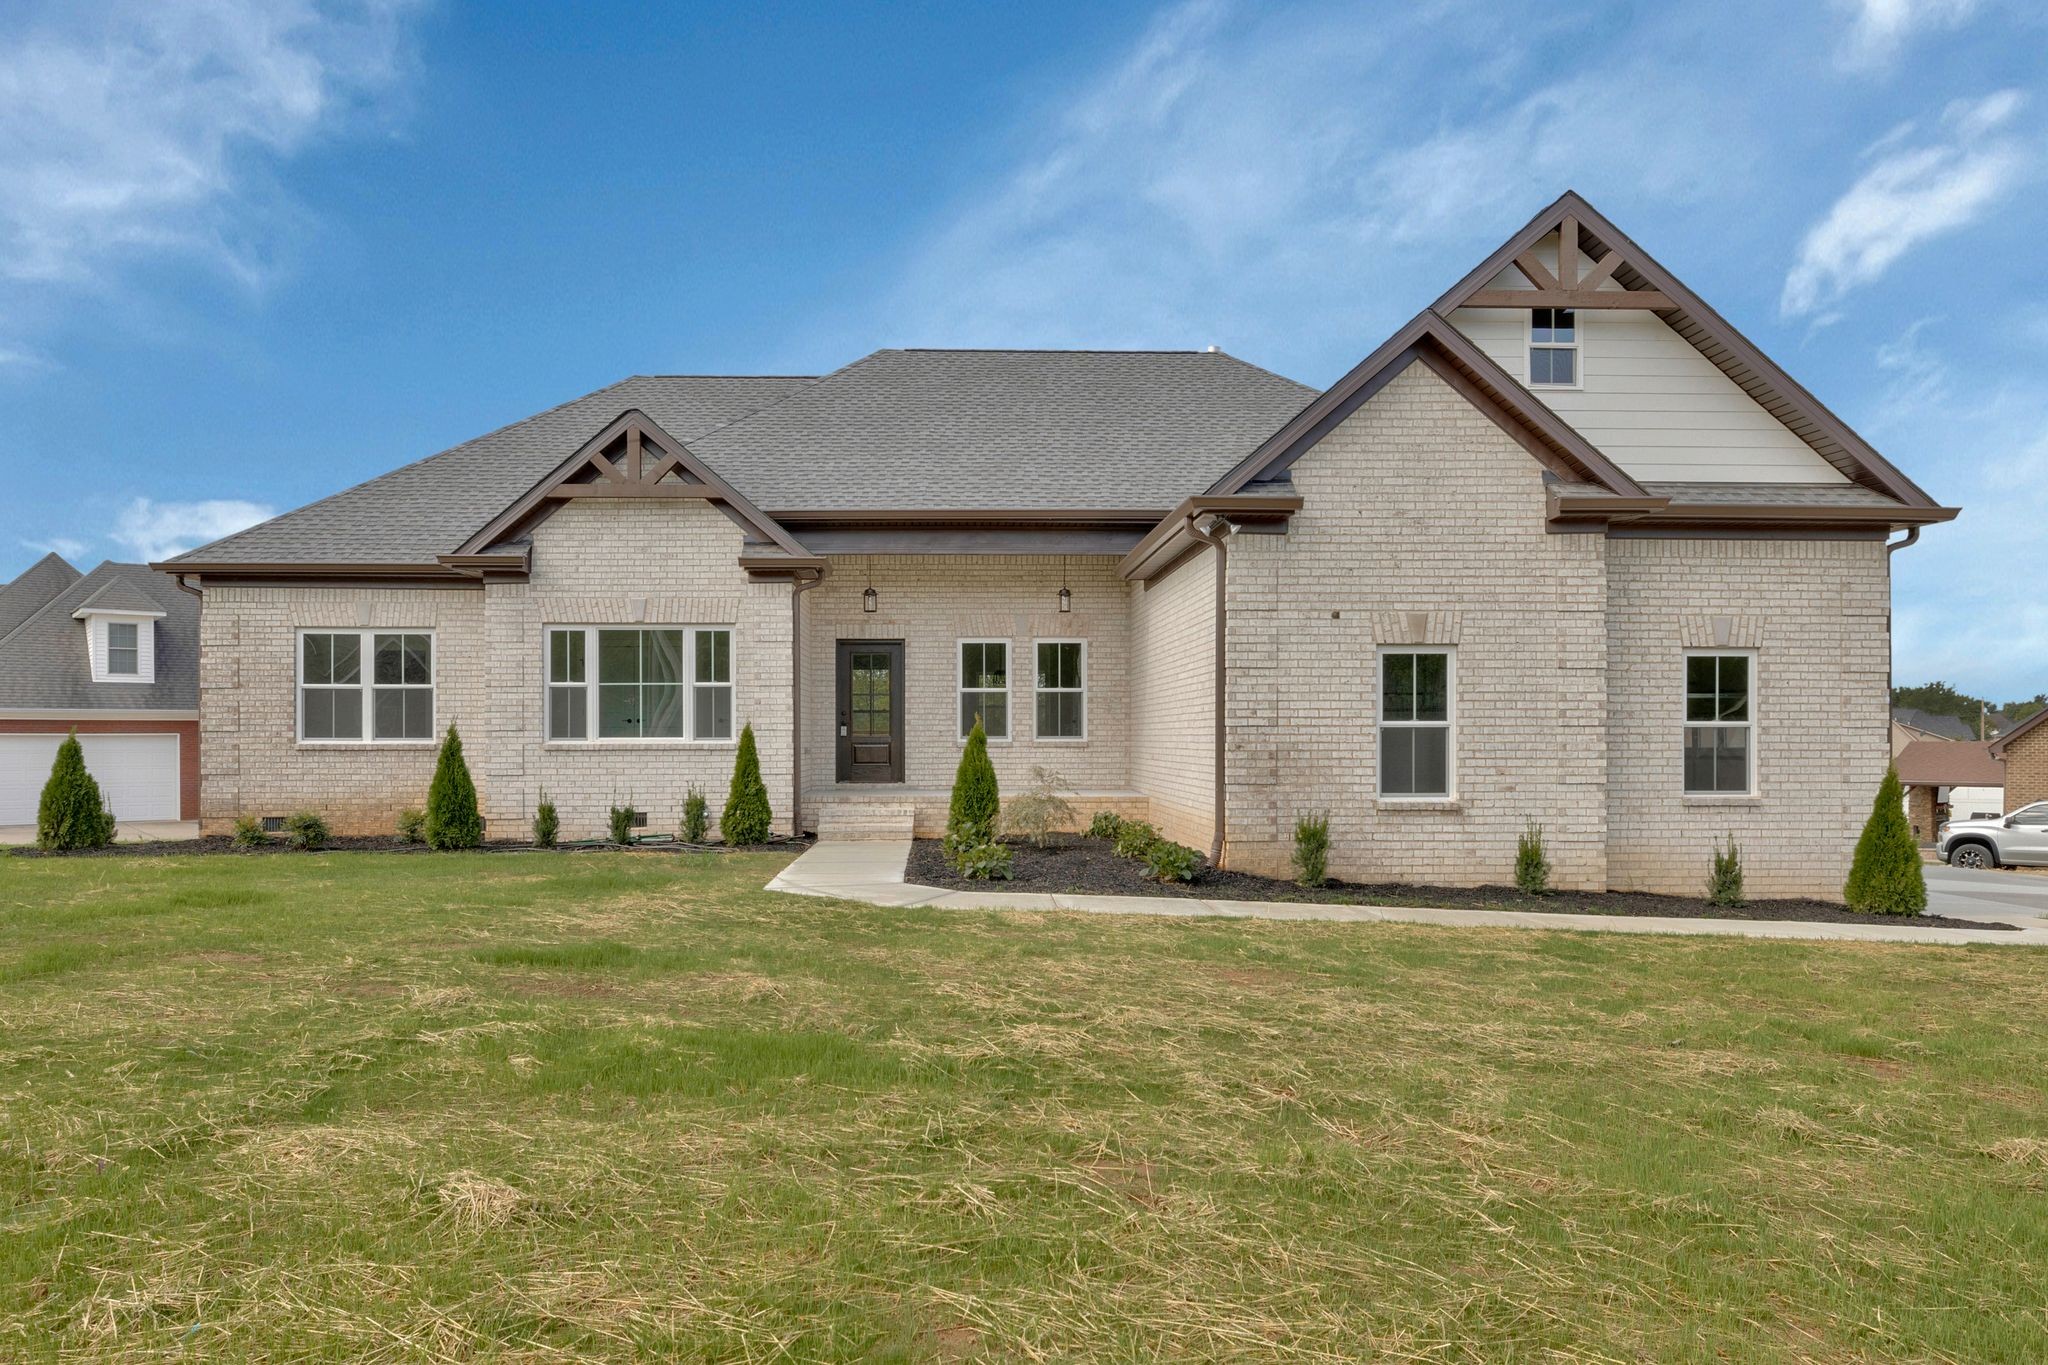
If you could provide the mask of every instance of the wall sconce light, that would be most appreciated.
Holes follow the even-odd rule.
[[[1072,594],[1070,589],[1067,585],[1067,568],[1066,561],[1063,555],[1062,560],[1062,585],[1057,595],[1059,613],[1070,613],[1072,604]]]
[[[862,597],[862,609],[864,613],[876,613],[878,606],[878,594],[872,585],[872,568],[871,561],[865,561],[864,565],[867,575],[867,585]]]

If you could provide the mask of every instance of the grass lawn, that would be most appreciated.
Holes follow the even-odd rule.
[[[2032,951],[1369,926],[878,910],[762,893],[777,856],[333,855],[0,861],[0,1350],[5,1359],[416,1360],[619,1358],[1637,1361],[2043,1360],[2048,1346],[2048,956]]]

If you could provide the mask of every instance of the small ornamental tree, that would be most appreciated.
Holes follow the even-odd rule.
[[[456,728],[451,724],[441,747],[428,798],[424,834],[429,847],[438,850],[474,848],[482,842],[483,822],[478,806],[476,789],[464,759],[462,745]]]
[[[1544,895],[1550,890],[1551,866],[1545,853],[1542,828],[1532,820],[1527,822],[1525,832],[1519,837],[1514,872],[1515,881],[1519,890],[1528,895]]]
[[[74,729],[59,746],[49,777],[41,792],[37,822],[37,844],[46,851],[104,847],[113,841],[116,821],[112,812],[106,808],[99,785],[86,768],[77,734]]]
[[[1708,898],[1711,903],[1720,906],[1742,906],[1745,902],[1743,878],[1738,847],[1731,831],[1725,851],[1717,845],[1713,852],[1708,888]]]
[[[987,739],[981,720],[977,718],[964,747],[951,794],[947,833],[956,843],[971,845],[993,842],[1001,806],[997,776],[987,750]]]
[[[728,798],[721,813],[720,834],[729,847],[763,844],[769,837],[772,826],[772,809],[761,774],[754,732],[749,724],[744,726],[740,736]]]
[[[540,789],[533,825],[533,840],[536,848],[549,849],[557,846],[559,834],[559,817],[557,807],[548,797],[545,790]]]
[[[1925,912],[1927,899],[1921,856],[1903,808],[1903,790],[1895,768],[1889,766],[1855,850],[1853,864],[1843,892],[1849,909],[1868,913],[1915,915]]]

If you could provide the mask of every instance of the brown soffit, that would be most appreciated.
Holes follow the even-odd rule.
[[[1263,494],[1204,494],[1185,499],[1176,509],[1162,518],[1118,564],[1119,576],[1125,580],[1144,581],[1170,568],[1198,545],[1214,543],[1193,528],[1194,520],[1205,517],[1220,517],[1235,524],[1282,524],[1304,505],[1299,495]]]
[[[1412,363],[1425,363],[1554,471],[1589,479],[1619,495],[1642,497],[1646,492],[1561,418],[1533,396],[1439,314],[1427,310],[1410,321],[1213,485],[1210,494],[1235,494],[1252,482],[1276,477]]]
[[[1626,523],[1645,526],[1698,525],[1749,525],[1860,526],[1892,529],[1925,525],[1954,519],[1960,509],[1874,505],[1844,506],[1755,503],[1683,503],[1661,497],[1625,498],[1598,495],[1578,496],[1552,488],[1548,496],[1550,519],[1554,522]]]
[[[1491,281],[1546,235],[1569,221],[1578,229],[1590,232],[1608,253],[1596,266],[1630,289],[1646,288],[1665,295],[1669,305],[1658,310],[1667,323],[1756,401],[1852,481],[1879,490],[1914,508],[1934,508],[1935,501],[1874,449],[1733,326],[1575,192],[1567,191],[1432,304],[1432,311],[1443,316],[1462,306],[1498,306],[1478,301],[1487,295]],[[1539,306],[1517,291],[1514,307]],[[1590,274],[1580,284],[1595,281]]]
[[[737,524],[794,557],[808,554],[787,531],[724,481],[675,438],[640,410],[629,408],[464,543],[455,554],[473,554],[546,517],[564,496],[601,496],[628,496],[615,490],[643,484],[663,491],[644,495],[703,497],[717,504]],[[578,475],[593,474],[591,484],[566,495],[556,493]],[[622,441],[628,465],[624,470],[613,464],[605,452]],[[671,473],[693,480],[696,486],[658,482]]]
[[[2003,735],[1990,742],[1989,751],[1994,757],[2003,758],[2008,747],[2016,740],[2028,734],[2048,721],[2048,708],[2043,708],[2019,723]]]
[[[381,563],[283,561],[227,561],[214,563],[177,561],[150,563],[148,568],[178,577],[193,576],[220,578],[304,578],[345,579],[366,578],[399,580],[412,579],[444,580],[457,576],[457,570],[445,564],[414,561]]]

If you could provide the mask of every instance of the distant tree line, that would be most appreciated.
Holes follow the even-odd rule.
[[[1944,682],[1937,681],[1917,686],[1892,688],[1893,706],[1909,707],[1934,715],[1952,716],[1962,721],[1975,731],[1982,708],[2003,714],[2008,721],[2016,723],[2048,706],[2048,693],[2037,694],[2030,699],[1998,704],[1964,693]]]

